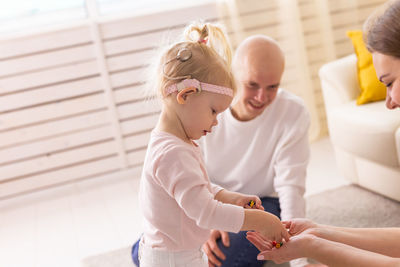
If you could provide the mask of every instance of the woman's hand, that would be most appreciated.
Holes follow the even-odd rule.
[[[262,249],[261,253],[257,257],[258,260],[271,260],[278,264],[290,261],[298,258],[307,257],[306,253],[307,244],[317,237],[309,234],[303,234],[292,237],[289,242],[284,242],[283,246],[279,248],[274,248],[270,241],[268,246],[268,241],[260,239],[260,235],[255,234],[252,232],[248,232],[247,239],[256,246],[259,250]]]
[[[308,219],[302,218],[298,218],[288,221],[284,221],[282,222],[288,230],[288,231],[291,236],[297,235],[304,232],[304,231],[312,229],[317,227],[317,224]]]
[[[270,250],[273,248],[272,242],[274,241],[264,238],[260,233],[256,232],[251,231],[247,232],[246,237],[259,251],[263,251]]]
[[[307,242],[308,239],[313,241],[314,237],[307,234],[303,234],[299,236],[293,237],[289,242],[285,242],[283,246],[278,249],[273,246],[271,240],[267,240],[260,234],[256,232],[247,232],[246,238],[262,252],[258,255],[260,260],[263,256],[265,259],[269,259],[271,257],[272,260],[282,262],[287,261],[291,258],[295,259],[297,257],[301,258],[305,255],[300,254],[300,249],[296,251],[299,252],[297,255],[295,252],[291,254],[291,250],[295,250],[297,249],[296,246],[300,246],[303,242]],[[309,264],[304,267],[327,267],[329,266],[319,263]],[[284,245],[287,248],[282,251]],[[268,255],[267,251],[271,251]],[[294,242],[294,244],[291,243]]]

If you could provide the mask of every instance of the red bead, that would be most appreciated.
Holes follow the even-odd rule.
[[[276,241],[273,241],[272,244],[274,247],[278,244],[277,243]]]

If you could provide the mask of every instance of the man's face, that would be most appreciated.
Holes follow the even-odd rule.
[[[260,115],[273,101],[276,97],[283,71],[283,64],[279,63],[274,66],[270,66],[273,64],[245,64],[241,67],[240,67],[236,73],[239,87],[238,101],[233,108],[233,114],[238,120],[245,121],[251,120]]]

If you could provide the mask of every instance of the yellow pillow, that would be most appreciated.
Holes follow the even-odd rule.
[[[348,31],[347,35],[352,41],[357,58],[358,59],[357,64],[358,79],[361,90],[361,94],[357,97],[357,104],[359,105],[364,104],[370,102],[384,100],[386,97],[386,89],[385,85],[380,82],[377,77],[375,69],[373,65],[371,53],[367,49],[364,43],[362,31],[358,30],[353,31]]]

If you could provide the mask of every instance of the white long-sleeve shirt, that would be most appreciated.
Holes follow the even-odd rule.
[[[219,117],[217,126],[213,128],[212,133],[202,138],[199,142],[204,154],[204,159],[208,174],[212,182],[232,191],[248,194],[255,194],[260,197],[271,196],[279,196],[282,220],[305,216],[305,201],[303,197],[305,189],[306,170],[309,158],[308,132],[310,121],[308,113],[301,99],[285,90],[279,89],[275,100],[264,110],[262,114],[249,121],[238,121],[227,108]]]
[[[154,130],[151,134],[143,168],[140,185],[139,198],[141,209],[143,215],[144,231],[143,239],[146,245],[156,249],[172,252],[190,250],[198,250],[209,237],[210,229],[219,229],[232,232],[239,232],[243,224],[244,218],[244,211],[242,207],[222,203],[214,199],[215,195],[223,188],[210,183],[203,161],[200,147],[186,143],[177,137],[171,134]]]

